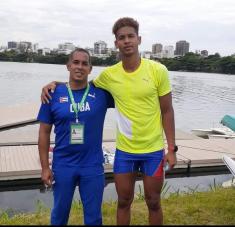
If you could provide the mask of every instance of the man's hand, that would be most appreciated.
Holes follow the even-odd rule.
[[[41,178],[44,184],[48,186],[48,187],[52,186],[53,179],[53,175],[51,169],[49,168],[44,168],[43,170],[42,168]]]
[[[55,81],[53,81],[42,88],[41,97],[41,101],[43,104],[48,103],[50,102],[48,101],[52,99],[52,98],[49,93],[50,90],[53,93],[56,87],[57,82]]]
[[[168,161],[169,166],[169,170],[173,169],[177,162],[177,160],[176,153],[172,151],[168,151],[168,152],[165,156],[165,163],[167,163]]]

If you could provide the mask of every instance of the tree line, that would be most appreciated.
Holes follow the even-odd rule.
[[[45,55],[30,52],[18,53],[12,49],[11,51],[7,51],[3,52],[0,53],[0,61],[17,62],[37,63],[54,64],[66,64],[68,59],[68,55],[64,54],[50,53],[48,53]],[[103,66],[112,65],[116,63],[117,61],[116,56],[111,56],[105,59],[100,58],[91,56],[91,59],[92,65],[97,66]]]
[[[182,71],[199,72],[218,73],[231,74],[235,74],[235,56],[230,56],[222,57],[217,53],[213,55],[209,55],[208,57],[202,57],[201,55],[190,52],[183,56],[172,58],[167,58],[155,59],[163,64],[167,67],[169,71]],[[56,64],[66,64],[69,55],[62,54],[52,53],[44,55],[33,53],[18,53],[13,50],[0,53],[0,61],[23,62],[37,63]],[[91,57],[92,65],[97,66],[107,66],[115,64],[119,61],[116,55],[112,55],[109,57],[104,59],[102,58],[98,58],[93,56]]]
[[[174,58],[163,58],[158,60],[163,64],[171,71],[182,71],[199,72],[218,73],[231,74],[235,74],[235,56],[230,56],[222,57],[217,53],[213,55],[209,55],[208,57],[202,57],[201,55],[189,52],[183,56]]]

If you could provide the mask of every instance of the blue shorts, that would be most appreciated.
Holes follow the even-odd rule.
[[[146,175],[146,176],[163,177],[164,175],[164,158],[165,154],[164,150],[160,150],[155,152],[140,154],[136,154],[120,151],[122,150],[116,149],[114,164],[114,174],[127,173],[137,172],[139,171]]]

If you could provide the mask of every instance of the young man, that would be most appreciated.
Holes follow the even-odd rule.
[[[160,195],[164,180],[164,168],[165,163],[169,163],[169,169],[173,168],[177,161],[176,156],[177,147],[175,144],[175,135],[174,112],[172,104],[171,88],[166,67],[159,63],[146,59],[140,58],[138,47],[142,41],[139,35],[139,23],[132,18],[125,17],[117,20],[113,27],[113,32],[115,36],[115,45],[120,50],[121,61],[115,65],[107,68],[94,80],[95,86],[102,88],[110,92],[114,98],[117,116],[117,124],[116,149],[114,167],[114,175],[116,188],[118,196],[117,221],[118,225],[129,225],[131,214],[130,209],[134,196],[134,189],[137,172],[140,171],[143,173],[143,179],[145,198],[149,213],[149,224],[154,225],[159,225],[163,223],[163,216],[160,201]],[[46,101],[47,91],[50,87],[54,88],[55,83],[43,88],[42,99]],[[163,134],[163,129],[165,133],[167,141],[167,153],[165,156]]]
[[[76,186],[78,185],[81,199],[84,210],[84,224],[89,225],[102,225],[102,218],[101,209],[104,186],[104,176],[102,143],[103,127],[105,115],[108,107],[113,107],[113,102],[112,98],[107,92],[88,84],[88,77],[92,68],[89,53],[83,49],[76,49],[69,57],[67,68],[69,72],[69,83],[58,85],[56,91],[51,95],[53,100],[48,104],[42,104],[38,116],[40,123],[38,147],[42,169],[42,179],[45,184],[53,187],[54,205],[51,215],[51,225],[63,225],[67,224],[74,192]],[[53,124],[55,127],[55,147],[53,151],[53,158],[52,171],[49,166],[48,153],[50,142],[50,135]]]
[[[164,129],[166,135],[168,147],[168,152],[165,158],[168,162],[171,169],[176,164],[175,143],[175,136],[174,113],[172,105],[172,101],[171,90],[166,67],[153,61],[141,58],[138,49],[141,42],[141,38],[138,34],[139,27],[138,22],[131,18],[121,18],[113,25],[113,33],[116,39],[115,44],[119,50],[121,55],[121,62],[113,66],[106,68],[94,81],[95,86],[105,89],[111,93],[115,101],[118,127],[117,134],[114,168],[116,188],[118,196],[117,224],[130,224],[130,209],[134,196],[134,188],[137,171],[140,170],[143,174],[143,178],[145,197],[149,212],[149,223],[158,225],[163,223],[162,211],[160,203],[160,195],[164,179],[164,143],[162,130]]]

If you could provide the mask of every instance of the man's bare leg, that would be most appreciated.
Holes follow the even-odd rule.
[[[138,173],[125,173],[123,174],[114,174],[115,183],[116,189],[118,195],[118,199],[117,216],[116,215],[117,221],[117,225],[128,225],[130,224],[131,210],[131,206],[134,196],[134,191],[135,181],[137,174]]]
[[[152,225],[162,225],[163,223],[163,215],[161,205],[161,190],[163,185],[164,179],[165,178],[161,177],[144,176],[143,180],[144,184],[145,198],[146,203],[148,207],[149,213],[149,224]]]

